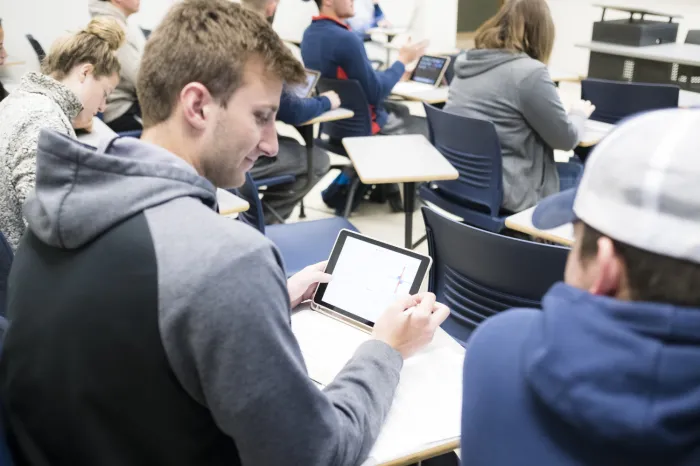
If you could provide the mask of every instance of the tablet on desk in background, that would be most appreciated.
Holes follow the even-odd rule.
[[[369,331],[379,316],[401,295],[413,295],[417,293],[432,263],[432,258],[405,249],[382,242],[348,230],[341,230],[331,254],[326,270],[333,278],[329,284],[319,284],[312,303],[313,309],[360,328]]]
[[[450,57],[443,57],[424,55],[419,60],[408,82],[400,82],[395,85],[392,92],[398,94],[408,94],[425,91],[437,88],[442,84],[445,74],[450,62]]]
[[[305,69],[306,75],[306,81],[305,83],[291,88],[293,94],[300,98],[307,98],[311,97],[319,80],[321,75],[318,71],[311,70],[309,69]]]

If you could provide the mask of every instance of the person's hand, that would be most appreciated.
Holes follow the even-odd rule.
[[[340,107],[341,103],[341,101],[339,95],[334,91],[329,91],[324,93],[320,94],[320,96],[323,96],[329,99],[331,106],[331,110],[336,109]]]
[[[428,45],[429,45],[429,41],[425,40],[420,42],[414,43],[410,40],[399,50],[398,61],[406,65],[415,61],[419,58],[424,55]]]
[[[586,118],[589,118],[595,110],[597,108],[589,101],[580,100],[573,103],[570,109],[570,113],[580,113],[584,114]]]
[[[435,331],[449,316],[449,309],[436,301],[436,296],[430,292],[413,296],[407,296],[399,299],[382,314],[374,325],[372,338],[385,342],[400,353],[405,360],[427,345],[432,341]]]
[[[331,275],[324,273],[328,261],[307,267],[301,271],[289,278],[287,285],[292,308],[294,308],[303,302],[312,298],[317,284],[322,283],[329,283],[331,279]]]

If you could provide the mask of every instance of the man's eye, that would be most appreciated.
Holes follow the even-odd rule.
[[[261,114],[256,114],[256,120],[258,124],[262,125],[267,124],[270,120],[270,116]]]

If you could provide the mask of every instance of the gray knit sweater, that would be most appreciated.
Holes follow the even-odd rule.
[[[82,106],[77,96],[61,83],[47,76],[32,72],[23,77],[19,87],[0,103],[0,229],[15,251],[25,228],[25,223],[22,216],[22,205],[28,193],[33,189],[35,184],[37,143],[41,128],[50,128],[75,139],[76,135],[71,122],[82,111]]]

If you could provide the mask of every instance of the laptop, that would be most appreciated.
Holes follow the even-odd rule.
[[[306,82],[303,84],[291,87],[291,90],[293,94],[300,98],[306,98],[311,97],[320,78],[320,73],[314,70],[306,69]]]
[[[408,82],[401,82],[397,83],[392,92],[398,94],[408,94],[422,92],[432,90],[438,87],[442,84],[445,74],[450,62],[450,57],[444,57],[424,55],[419,60]]]

